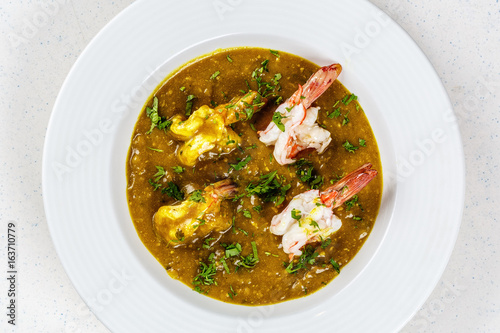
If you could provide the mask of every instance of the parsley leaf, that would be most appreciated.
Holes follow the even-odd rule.
[[[337,273],[340,273],[340,267],[339,265],[335,260],[331,259],[330,258],[330,262]]]
[[[353,145],[346,140],[346,142],[342,145],[347,151],[351,153],[355,153],[356,150],[360,148]]]
[[[312,162],[311,162],[303,158],[291,164],[297,168],[296,173],[300,180],[308,184],[311,189],[319,189],[323,185],[324,179],[323,177],[318,175],[313,166]]]
[[[158,98],[155,96],[153,100],[153,104],[152,108],[148,107],[146,109],[146,115],[150,118],[151,122],[151,126],[149,130],[146,134],[151,134],[154,128],[157,127],[160,129],[169,129],[172,123],[172,121],[168,120],[164,117],[159,116],[158,111]]]
[[[156,177],[154,179],[155,182],[158,182],[166,173],[163,167],[159,166],[155,166],[157,169],[157,173],[152,177]]]
[[[275,112],[273,115],[272,120],[281,131],[283,132],[285,131],[285,127],[283,123],[282,122],[282,118],[288,118],[284,116],[279,112]]]
[[[291,212],[291,216],[293,219],[300,220],[302,218],[301,211],[294,208],[294,210],[293,208]]]
[[[194,190],[190,195],[188,199],[190,201],[197,202],[201,202],[205,203],[206,201],[202,194],[202,191],[200,190]]]
[[[190,116],[192,111],[193,101],[195,98],[196,100],[196,96],[192,95],[188,95],[186,100],[186,104],[185,111],[186,116]]]
[[[184,198],[184,193],[180,191],[179,187],[174,183],[172,182],[168,182],[166,187],[161,190],[162,194],[166,194],[171,197],[179,201],[183,200]]]
[[[215,79],[220,73],[220,71],[217,71],[213,73],[210,77],[211,80]]]
[[[199,288],[195,288],[196,291],[201,292],[200,285],[209,285],[216,284],[214,277],[217,272],[216,263],[215,265],[214,258],[215,254],[213,252],[209,257],[208,265],[200,260],[199,265],[198,271],[200,272],[193,278],[192,284]]]
[[[280,205],[285,200],[286,192],[291,188],[291,184],[283,185],[279,179],[279,175],[277,175],[277,171],[274,171],[268,174],[260,176],[260,181],[256,183],[252,182],[245,188],[248,197],[255,195],[259,197],[265,202],[274,202],[276,206]]]
[[[286,270],[289,274],[293,274],[295,273],[301,269],[308,269],[307,265],[313,265],[315,262],[315,258],[320,254],[310,245],[306,245],[306,246],[301,256],[299,257],[298,262],[293,261],[288,264],[284,263],[285,268],[286,266]]]
[[[354,195],[351,199],[351,200],[345,202],[346,207],[346,211],[350,211],[353,207],[357,205],[359,206],[358,202],[359,198],[358,195]]]
[[[171,168],[175,171],[173,172],[179,173],[183,173],[185,170],[186,169],[181,166],[175,166]]]
[[[162,186],[161,185],[161,184],[155,182],[151,179],[148,180],[148,181],[150,185],[154,187],[153,191],[155,191]]]
[[[241,170],[242,169],[249,163],[252,158],[251,156],[247,156],[245,159],[241,160],[236,164],[230,164],[230,168],[232,168],[237,171]]]

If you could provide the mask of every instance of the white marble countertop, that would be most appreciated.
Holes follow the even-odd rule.
[[[0,219],[3,225],[14,220],[18,227],[18,293],[19,310],[17,332],[109,332],[88,309],[75,290],[62,267],[52,243],[44,213],[41,186],[41,163],[44,136],[53,105],[63,81],[77,58],[89,42],[105,24],[133,1],[129,0],[100,1],[96,0],[23,0],[13,1],[1,0],[0,5]],[[499,182],[496,178],[500,162],[500,5],[497,0],[455,1],[371,0],[406,30],[427,55],[443,82],[458,116],[464,147],[467,172],[465,206],[461,229],[450,261],[440,281],[421,309],[405,327],[402,332],[500,332],[500,225],[497,220],[500,212]],[[7,281],[0,282],[0,304],[5,308]],[[0,233],[0,248],[6,249],[6,235],[3,229]],[[2,310],[0,328],[11,329]],[[1,250],[0,262],[6,262],[6,250]]]

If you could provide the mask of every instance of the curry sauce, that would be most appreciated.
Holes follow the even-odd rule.
[[[355,95],[350,92],[337,80],[313,105],[320,107],[317,123],[331,133],[332,141],[321,155],[311,149],[300,152],[295,164],[281,166],[273,158],[273,146],[267,146],[260,141],[258,133],[269,124],[278,105],[293,94],[319,67],[305,59],[283,52],[257,48],[235,48],[221,50],[195,59],[170,75],[156,90],[140,114],[133,133],[127,163],[128,203],[131,216],[140,239],[171,277],[179,280],[197,292],[225,302],[247,305],[259,305],[276,303],[304,296],[316,291],[334,279],[361,248],[374,225],[382,196],[382,168],[377,143],[367,118]],[[302,255],[291,262],[281,247],[281,236],[274,235],[269,231],[271,218],[281,212],[293,197],[312,188],[323,190],[353,170],[368,162],[379,172],[378,176],[359,193],[333,212],[342,220],[342,227],[329,238],[305,246]],[[244,95],[250,91],[258,91],[266,97],[267,103],[250,117],[234,123],[231,127],[238,137],[227,141],[235,148],[202,154],[193,166],[182,164],[176,156],[183,143],[169,131],[170,121],[179,115],[186,117],[202,106],[214,107],[227,103],[234,97]],[[230,178],[236,187],[236,195],[222,201],[218,217],[221,222],[211,231],[210,224],[201,219],[199,225],[205,235],[185,241],[166,239],[155,230],[154,215],[163,206],[176,205],[209,185]],[[273,198],[264,198],[249,193],[248,188],[273,176],[281,188]]]

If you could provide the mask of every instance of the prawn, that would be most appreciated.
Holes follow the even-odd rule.
[[[219,213],[222,200],[232,197],[237,193],[236,187],[230,179],[226,179],[208,186],[202,191],[198,190],[191,193],[188,198],[179,204],[160,207],[153,217],[154,226],[158,234],[164,239],[169,242],[181,243],[190,240],[208,235],[211,231],[222,231],[231,226],[227,219],[222,218]]]
[[[273,156],[280,165],[285,165],[295,162],[294,158],[301,151],[309,148],[313,148],[317,150],[319,154],[323,153],[331,141],[331,136],[330,132],[320,127],[316,122],[318,115],[319,107],[311,107],[312,103],[325,92],[341,73],[342,69],[341,64],[334,64],[321,68],[307,80],[304,86],[299,85],[298,89],[295,93],[276,109],[272,120],[264,131],[259,132],[260,137],[260,141],[267,145],[275,145]]]
[[[290,255],[290,259],[297,255],[298,256],[302,254],[301,248],[307,244],[315,242],[328,237],[338,230],[342,227],[342,222],[332,211],[341,205],[364,188],[378,173],[375,169],[371,169],[372,165],[367,163],[352,172],[333,185],[323,191],[317,190],[309,190],[294,197],[282,212],[274,216],[271,222],[270,230],[274,235],[282,236],[282,244],[284,252]]]
[[[260,111],[267,101],[267,99],[261,97],[259,93],[254,91],[250,91],[241,97],[235,97],[228,103],[220,105],[213,109],[206,105],[202,106],[196,110],[186,119],[180,114],[176,115],[171,119],[172,123],[170,130],[171,135],[177,140],[184,142],[177,151],[178,160],[183,164],[187,166],[194,166],[201,156],[206,153],[216,156],[223,153],[227,154],[236,149],[241,140],[238,134],[231,129],[229,125],[239,121],[245,121],[251,119],[254,113]]]

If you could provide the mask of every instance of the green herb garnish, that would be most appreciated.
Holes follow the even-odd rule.
[[[315,258],[320,254],[310,245],[306,245],[306,246],[303,252],[299,258],[297,262],[293,261],[289,263],[284,263],[285,268],[286,266],[286,271],[291,274],[295,273],[301,269],[308,269],[307,265],[313,265],[315,262]]]
[[[330,258],[330,262],[337,273],[340,273],[340,267],[339,265],[335,260],[331,259]]]
[[[157,173],[152,177],[154,177],[154,181],[157,182],[164,176],[165,176],[166,173],[163,167],[159,166],[155,166],[157,169]]]
[[[220,73],[220,71],[217,71],[213,73],[210,77],[211,80],[215,79]]]
[[[302,218],[301,211],[294,208],[294,210],[293,208],[291,212],[291,216],[293,219],[300,220]]]
[[[189,197],[188,200],[195,202],[201,202],[205,203],[206,201],[202,194],[202,191],[200,190],[196,190],[192,192]]]
[[[360,148],[353,145],[346,140],[346,142],[342,145],[347,151],[351,153],[355,153],[356,150]]]
[[[300,180],[308,184],[311,189],[319,189],[323,184],[324,178],[317,173],[314,168],[312,162],[302,158],[291,165],[297,167],[296,173]]]
[[[153,104],[152,108],[148,107],[146,107],[146,115],[150,118],[151,122],[151,126],[149,131],[145,133],[147,134],[151,134],[154,128],[157,127],[160,129],[168,130],[170,127],[172,123],[172,121],[168,120],[164,117],[159,116],[158,111],[158,98],[155,96],[153,100]]]
[[[208,264],[201,261],[199,263],[199,270],[198,268],[199,273],[193,278],[192,284],[195,286],[216,284],[214,277],[217,271],[214,259],[215,254],[213,253],[209,256],[209,260]],[[200,289],[196,290],[199,291]]]
[[[188,95],[186,100],[186,104],[185,111],[186,116],[190,116],[192,111],[193,101],[195,98],[196,100],[196,96],[192,95]]]
[[[172,182],[168,182],[166,187],[161,190],[162,194],[166,194],[171,197],[175,199],[180,201],[184,199],[184,193],[180,191],[179,187],[174,183]]]
[[[185,170],[186,169],[181,166],[175,166],[171,168],[175,171],[173,172],[179,173],[183,173]]]
[[[276,206],[280,205],[285,199],[286,193],[291,187],[291,184],[283,185],[279,178],[276,171],[267,174],[260,177],[260,181],[256,183],[252,182],[245,188],[248,197],[255,195],[259,197],[265,202],[274,202]]]
[[[283,132],[285,131],[285,127],[283,123],[282,122],[282,118],[288,118],[284,116],[279,112],[274,112],[272,119],[272,120],[281,131]]]
[[[252,158],[251,156],[247,156],[245,159],[241,160],[236,164],[230,164],[230,167],[237,171],[241,170],[242,169],[249,163]]]

